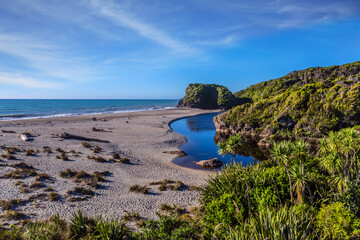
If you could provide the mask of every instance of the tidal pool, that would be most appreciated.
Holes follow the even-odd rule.
[[[176,132],[183,135],[187,138],[187,142],[179,148],[187,154],[185,157],[179,157],[174,160],[174,163],[184,167],[204,170],[204,168],[193,163],[194,161],[207,160],[211,158],[217,158],[225,163],[232,163],[234,159],[230,156],[226,156],[224,157],[218,154],[219,148],[215,142],[216,141],[221,141],[221,138],[216,133],[213,117],[220,113],[211,113],[207,114],[203,114],[179,119],[171,123],[170,127]],[[257,145],[252,142],[246,142],[241,148],[239,153],[236,156],[236,162],[240,162],[244,165],[252,164],[256,161],[260,161],[266,159],[267,155],[266,151],[262,151]]]

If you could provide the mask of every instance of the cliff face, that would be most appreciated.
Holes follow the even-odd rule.
[[[264,137],[272,135],[294,133],[298,136],[321,136],[331,130],[338,130],[342,128],[360,125],[360,61],[340,66],[310,68],[305,70],[292,72],[280,78],[271,80],[257,84],[234,94],[237,98],[250,99],[251,102],[237,106],[226,112],[214,118],[217,131],[232,133],[238,132],[250,135],[257,135]]]
[[[184,98],[179,101],[178,106],[181,107],[185,107],[207,109],[229,109],[234,106],[239,102],[232,93],[225,87],[220,85],[212,84],[189,84],[186,90],[186,94]]]

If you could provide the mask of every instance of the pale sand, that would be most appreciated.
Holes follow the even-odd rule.
[[[168,110],[139,112],[54,118],[23,120],[0,122],[0,130],[13,130],[17,133],[0,133],[0,146],[9,147],[13,146],[28,149],[40,149],[40,153],[35,156],[25,156],[24,152],[16,154],[17,160],[7,160],[2,158],[3,163],[14,164],[23,161],[33,166],[38,173],[47,173],[54,179],[54,183],[45,183],[59,193],[62,197],[61,201],[50,202],[40,200],[15,208],[28,214],[35,213],[34,218],[43,219],[58,213],[63,217],[68,218],[79,208],[85,213],[94,216],[102,214],[108,217],[122,217],[125,211],[135,211],[145,218],[156,218],[155,212],[159,211],[159,206],[164,203],[185,207],[198,206],[199,191],[161,191],[156,188],[159,186],[150,186],[150,194],[129,193],[129,187],[135,184],[147,185],[151,182],[164,179],[179,180],[188,185],[204,185],[211,172],[195,170],[179,167],[171,162],[177,155],[163,153],[163,151],[173,151],[186,142],[186,138],[170,129],[169,122],[175,119],[198,114],[212,112],[195,109],[174,109]],[[68,168],[91,173],[95,171],[109,171],[113,174],[105,179],[109,181],[102,184],[102,189],[95,189],[96,196],[82,202],[68,202],[66,198],[66,192],[78,184],[69,179],[59,178],[59,172]],[[111,163],[100,163],[87,159],[87,155],[93,155],[92,151],[82,146],[82,141],[76,140],[62,140],[58,138],[53,138],[52,134],[60,134],[65,132],[88,137],[101,139],[110,141],[110,143],[101,143],[89,142],[93,146],[99,145],[103,150],[99,155],[109,159],[113,152],[119,152],[121,156],[127,156],[133,164]],[[0,179],[0,199],[7,200],[16,198],[27,199],[30,195],[43,192],[43,188],[26,194],[20,192],[19,188],[15,185],[16,179]],[[76,150],[84,153],[77,157],[68,154],[70,161],[64,161],[55,157],[60,154],[54,151],[58,146],[66,151]],[[20,137],[21,132],[29,132],[35,136],[31,142],[23,142]],[[0,176],[15,169],[9,167],[0,167]],[[53,152],[49,157],[43,151],[43,146],[50,146]],[[112,132],[92,132],[93,127],[99,128]],[[34,183],[35,177],[21,180],[26,183]],[[92,121],[93,117],[100,119],[107,119],[107,121]],[[1,153],[6,153],[2,148]],[[5,212],[0,210],[1,214]]]

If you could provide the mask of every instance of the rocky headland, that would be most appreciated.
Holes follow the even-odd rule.
[[[360,61],[339,66],[309,68],[301,71],[294,71],[280,78],[267,81],[256,84],[234,94],[238,98],[247,98],[250,102],[239,105],[215,117],[214,121],[218,132],[231,134],[238,133],[264,138],[279,135],[293,135],[301,137],[320,137],[326,134],[330,131],[334,131],[348,127],[354,127],[360,125]]]

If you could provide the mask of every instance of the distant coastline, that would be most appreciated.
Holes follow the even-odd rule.
[[[20,99],[0,99],[0,121],[19,120],[31,119],[48,118],[60,117],[83,116],[90,115],[109,114],[133,112],[146,111],[173,109],[176,107],[178,100],[168,99],[87,99]]]

